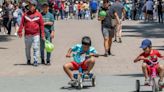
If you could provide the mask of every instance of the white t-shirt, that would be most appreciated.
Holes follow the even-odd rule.
[[[0,18],[1,18],[3,14],[2,9],[1,7],[0,9]]]
[[[75,3],[73,8],[75,12],[77,9],[77,4],[76,5]]]
[[[154,3],[150,0],[146,2],[146,10],[153,10],[153,7]]]
[[[18,11],[16,9],[13,13],[13,17],[16,18],[18,17]]]
[[[69,8],[68,4],[65,8],[65,11],[68,12],[69,12]]]

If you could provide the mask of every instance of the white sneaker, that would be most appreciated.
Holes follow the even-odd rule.
[[[76,81],[77,80],[72,80],[67,83],[70,85],[75,85]]]
[[[160,81],[158,82],[159,86],[164,86],[164,82],[162,81]]]
[[[3,32],[4,35],[6,35],[6,32]]]
[[[16,36],[17,36],[17,33],[13,34]]]
[[[150,81],[149,80],[145,80],[144,85],[150,85]]]

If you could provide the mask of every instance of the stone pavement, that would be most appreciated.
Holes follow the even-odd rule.
[[[24,51],[24,39],[20,39],[14,36],[7,36],[0,34],[0,62],[1,60],[0,69],[0,88],[2,92],[62,92],[73,91],[75,92],[79,90],[76,90],[68,87],[67,83],[69,80],[63,71],[62,66],[65,63],[71,61],[71,59],[65,59],[65,55],[68,49],[73,45],[80,42],[82,37],[86,35],[90,36],[92,40],[94,46],[100,54],[104,54],[103,39],[102,34],[100,30],[100,23],[96,20],[91,21],[85,20],[70,20],[66,21],[57,21],[55,24],[56,27],[55,38],[53,42],[55,46],[55,49],[52,55],[52,65],[48,66],[40,65],[39,67],[27,66]],[[141,41],[145,38],[150,38],[153,44],[153,48],[160,50],[161,53],[164,54],[164,39],[163,41],[164,35],[164,27],[162,24],[150,23],[145,23],[141,21],[124,21],[123,24],[123,43],[113,43],[112,48],[112,53],[116,56],[102,57],[96,59],[96,64],[93,71],[97,76],[97,86],[94,88],[90,87],[79,91],[86,92],[131,92],[135,90],[135,79],[139,79],[144,80],[141,70],[141,63],[134,64],[133,61],[136,56],[140,54],[142,50],[139,48]],[[148,88],[143,88],[143,90],[151,90]]]

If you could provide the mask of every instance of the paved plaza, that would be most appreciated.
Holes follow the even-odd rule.
[[[52,43],[55,45],[55,49],[52,55],[52,62],[51,66],[40,65],[37,67],[26,65],[24,38],[20,39],[14,36],[9,36],[3,35],[3,32],[0,33],[0,88],[1,92],[78,92],[76,91],[83,92],[135,92],[135,80],[140,79],[144,83],[144,78],[141,71],[141,62],[133,64],[133,60],[143,51],[139,47],[141,42],[144,38],[148,38],[152,40],[153,48],[158,49],[164,55],[164,25],[156,23],[147,23],[140,21],[123,21],[123,35],[122,39],[123,43],[113,43],[112,48],[112,52],[114,56],[102,57],[96,58],[96,64],[93,71],[96,75],[96,80],[97,84],[96,87],[91,87],[87,86],[83,89],[79,90],[72,88],[67,84],[69,80],[63,70],[63,64],[72,60],[65,58],[68,49],[73,45],[81,42],[81,38],[86,35],[91,37],[93,45],[100,54],[104,54],[103,39],[103,35],[102,37],[100,22],[96,20],[69,20],[65,21],[61,20],[55,22],[55,37]],[[143,92],[150,92],[151,88],[142,87]],[[164,64],[164,60],[160,62]]]

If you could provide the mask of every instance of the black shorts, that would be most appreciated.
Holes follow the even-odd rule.
[[[153,15],[153,11],[151,10],[147,10],[147,14]]]
[[[97,13],[97,10],[91,10],[91,13]]]
[[[17,23],[17,18],[13,18],[13,23],[15,27]]]

